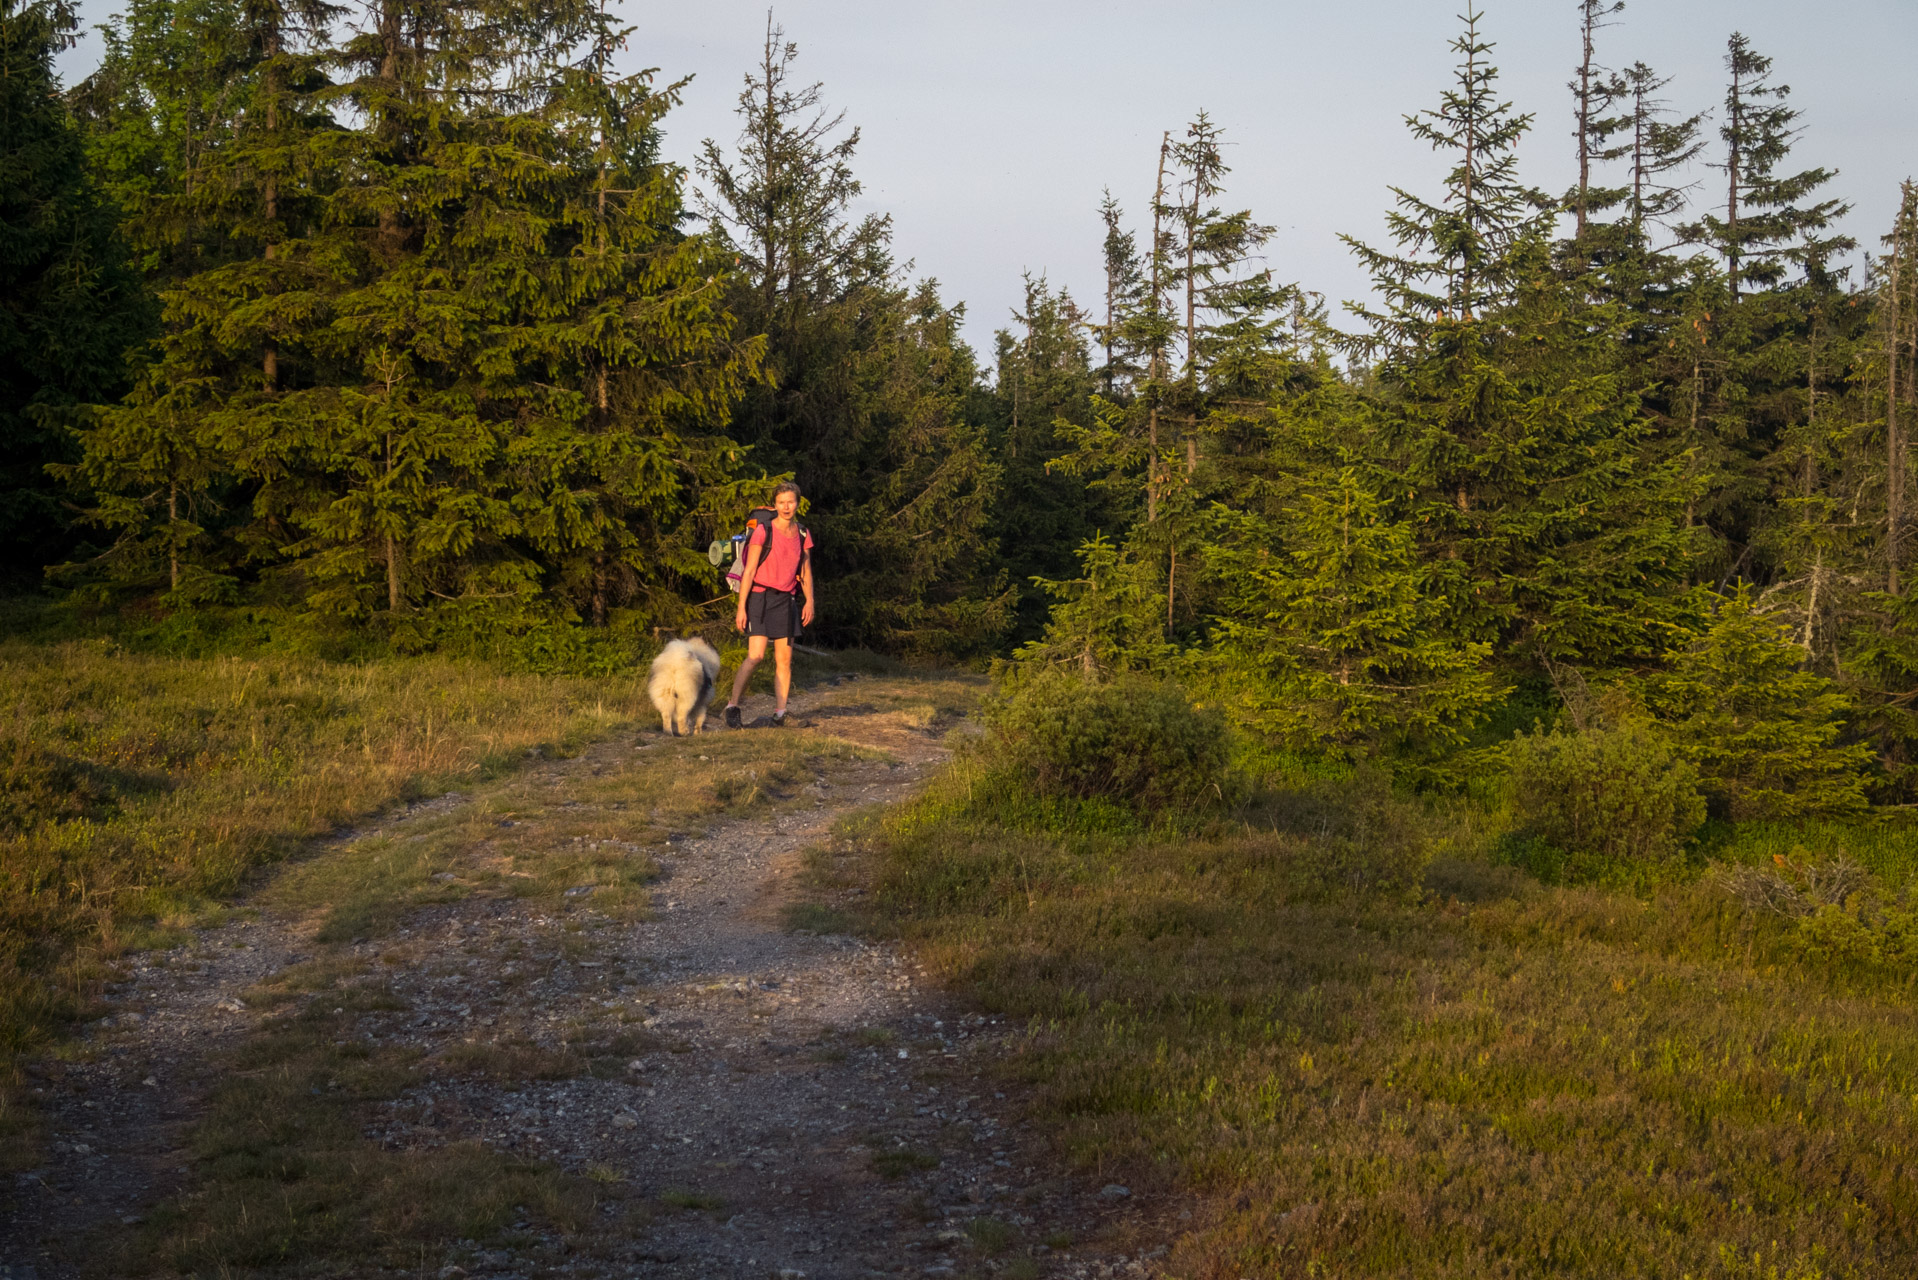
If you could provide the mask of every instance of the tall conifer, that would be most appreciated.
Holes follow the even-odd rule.
[[[1100,212],[1104,233],[1102,248],[1104,285],[1103,294],[1103,321],[1095,329],[1104,357],[1098,371],[1101,392],[1110,401],[1128,392],[1141,370],[1127,322],[1139,304],[1146,284],[1135,235],[1123,226],[1123,212],[1108,190],[1101,201]]]
[[[1778,170],[1790,157],[1801,113],[1789,104],[1790,86],[1772,82],[1772,59],[1758,53],[1742,33],[1732,33],[1725,58],[1728,79],[1720,137],[1724,145],[1723,159],[1715,165],[1726,175],[1725,200],[1720,213],[1706,214],[1691,230],[1691,235],[1708,243],[1722,255],[1734,300],[1749,286],[1770,287],[1783,280],[1790,266],[1826,259],[1852,246],[1848,238],[1823,235],[1850,207],[1838,199],[1811,199],[1836,173],[1820,167],[1785,175]]]
[[[1445,195],[1436,203],[1394,186],[1397,206],[1385,219],[1398,252],[1377,250],[1350,236],[1342,236],[1374,278],[1387,306],[1383,312],[1354,308],[1373,330],[1363,349],[1373,352],[1422,344],[1442,321],[1470,321],[1513,295],[1520,244],[1542,238],[1551,221],[1548,199],[1517,179],[1516,147],[1535,117],[1513,113],[1511,103],[1497,100],[1498,69],[1488,60],[1493,46],[1478,33],[1479,11],[1467,9],[1465,31],[1449,46],[1460,55],[1453,87],[1443,92],[1439,108],[1404,117],[1413,137],[1457,158],[1444,179]]]
[[[1650,225],[1664,223],[1683,209],[1688,185],[1671,182],[1669,175],[1678,174],[1705,149],[1702,133],[1705,112],[1672,119],[1667,101],[1657,96],[1670,82],[1670,77],[1660,77],[1641,60],[1622,73],[1623,91],[1629,101],[1628,114],[1630,178],[1628,210],[1630,222],[1641,241],[1648,235]]]
[[[931,281],[909,288],[892,256],[890,218],[876,214],[854,219],[850,207],[862,189],[851,167],[860,135],[822,105],[822,85],[794,82],[797,47],[769,18],[761,59],[737,100],[742,132],[731,159],[712,139],[703,144],[699,166],[706,217],[737,255],[738,273],[728,297],[747,331],[767,335],[766,379],[750,389],[735,416],[735,433],[767,470],[795,472],[809,499],[808,520],[819,535],[820,632],[835,641],[950,655],[981,653],[1009,626],[1013,593],[1001,580],[988,526],[1000,474],[975,397],[976,360],[957,335],[961,308],[947,308]]]
[[[732,303],[748,330],[768,335],[767,379],[750,391],[740,407],[738,433],[744,442],[762,447],[763,462],[776,470],[795,467],[814,504],[834,505],[858,468],[847,450],[862,433],[855,369],[859,366],[861,318],[871,309],[895,299],[890,217],[878,213],[854,219],[850,208],[863,189],[852,169],[861,133],[822,105],[823,84],[793,81],[799,48],[769,18],[760,63],[747,77],[736,108],[742,125],[733,159],[711,138],[703,142],[699,166],[704,214],[740,258]]]
[[[1577,180],[1566,202],[1574,217],[1574,240],[1583,243],[1591,213],[1610,207],[1622,197],[1622,190],[1597,186],[1596,166],[1625,154],[1625,149],[1614,141],[1627,127],[1629,118],[1612,112],[1628,91],[1626,81],[1599,62],[1597,55],[1597,33],[1613,24],[1611,20],[1625,8],[1624,0],[1578,0],[1581,57],[1568,88],[1573,92],[1577,170]]]
[[[69,464],[75,455],[70,430],[73,405],[117,394],[124,380],[128,350],[145,338],[152,313],[116,234],[115,213],[87,173],[83,141],[58,91],[52,59],[72,30],[70,13],[58,5],[0,0],[0,545],[7,577],[38,579],[40,567],[70,548],[69,516],[60,485],[46,472],[49,465]]]
[[[1066,448],[1057,428],[1061,418],[1077,426],[1086,423],[1093,390],[1102,373],[1092,368],[1086,337],[1094,327],[1066,291],[1052,289],[1045,279],[1026,276],[1024,306],[1012,316],[1016,329],[1001,329],[996,336],[996,373],[993,392],[995,449],[1004,475],[994,523],[1012,582],[1020,587],[1020,640],[1038,636],[1044,617],[1044,597],[1025,588],[1036,578],[1065,579],[1075,569],[1074,550],[1101,527],[1111,528],[1096,492],[1055,464]]]
[[[236,540],[253,568],[289,571],[312,608],[330,618],[373,619],[417,644],[456,631],[496,634],[579,613],[598,620],[623,601],[644,601],[652,618],[672,621],[680,597],[710,580],[693,547],[720,518],[709,504],[738,479],[740,452],[722,433],[740,385],[757,367],[758,344],[737,342],[713,280],[723,267],[707,241],[682,235],[677,173],[658,161],[656,121],[673,96],[606,73],[605,52],[621,34],[587,3],[529,12],[486,0],[384,0],[338,45],[329,24],[309,23],[297,61],[284,44],[264,50],[253,90],[284,111],[257,110],[182,196],[201,225],[235,247],[229,259],[188,275],[168,292],[168,351],[132,399],[107,413],[88,441],[87,467],[133,495],[156,468],[189,485],[228,475],[248,516]]]
[[[1407,118],[1415,136],[1458,154],[1437,202],[1397,189],[1398,209],[1387,219],[1400,252],[1379,251],[1348,238],[1373,274],[1385,308],[1358,310],[1372,325],[1359,348],[1385,356],[1376,374],[1389,391],[1377,444],[1404,478],[1398,503],[1413,519],[1431,588],[1447,601],[1447,617],[1460,637],[1517,646],[1529,660],[1607,663],[1656,651],[1672,585],[1681,580],[1686,560],[1676,519],[1679,497],[1674,469],[1653,459],[1636,389],[1618,368],[1614,349],[1624,320],[1614,305],[1593,302],[1548,269],[1546,202],[1517,179],[1514,149],[1531,122],[1495,97],[1497,75],[1473,12],[1454,48],[1461,56],[1456,83],[1438,110]]]

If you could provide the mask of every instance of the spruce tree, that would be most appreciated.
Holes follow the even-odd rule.
[[[1911,520],[1909,438],[1913,425],[1918,376],[1918,187],[1908,180],[1902,185],[1900,206],[1892,231],[1885,237],[1886,251],[1880,273],[1877,312],[1881,318],[1882,354],[1876,363],[1882,371],[1884,443],[1883,487],[1884,575],[1888,594],[1901,595]]]
[[[1882,799],[1898,804],[1910,804],[1918,794],[1918,597],[1869,591],[1855,603],[1853,628],[1847,638],[1842,686],[1857,706],[1857,729],[1875,752]]]
[[[1045,279],[1026,276],[1024,307],[1012,316],[1017,329],[1000,330],[996,336],[996,372],[992,397],[994,450],[1004,474],[993,523],[1011,581],[1021,588],[1018,640],[1037,637],[1046,617],[1043,596],[1024,588],[1036,578],[1063,579],[1075,568],[1074,549],[1110,523],[1094,491],[1056,465],[1066,447],[1057,427],[1061,418],[1078,427],[1086,421],[1094,386],[1101,374],[1090,366],[1087,318],[1065,290],[1053,290]]]
[[[1358,347],[1385,357],[1373,374],[1386,390],[1371,456],[1404,477],[1392,500],[1417,532],[1421,558],[1459,638],[1498,644],[1513,660],[1608,664],[1656,653],[1688,561],[1677,519],[1681,497],[1675,467],[1657,458],[1633,381],[1618,367],[1617,348],[1625,320],[1616,305],[1594,301],[1548,268],[1546,203],[1517,179],[1513,150],[1531,121],[1495,98],[1496,74],[1472,13],[1454,49],[1462,55],[1456,88],[1446,93],[1440,110],[1407,118],[1416,136],[1459,154],[1438,202],[1402,190],[1389,223],[1400,249],[1395,254],[1350,241],[1373,274],[1385,307],[1358,310],[1372,325]]]
[[[1649,235],[1648,227],[1666,222],[1684,208],[1687,187],[1669,181],[1702,153],[1706,144],[1702,134],[1705,112],[1671,119],[1667,101],[1656,96],[1670,84],[1670,77],[1660,77],[1641,60],[1622,73],[1622,93],[1629,102],[1628,117],[1629,149],[1620,153],[1629,156],[1631,180],[1627,208],[1631,223],[1641,241]]]
[[[1397,480],[1347,464],[1305,482],[1276,521],[1256,511],[1227,515],[1214,554],[1221,558],[1222,608],[1211,659],[1218,695],[1245,722],[1274,739],[1296,747],[1330,748],[1346,755],[1386,746],[1423,755],[1457,746],[1503,690],[1486,669],[1491,645],[1458,638],[1447,625],[1442,603],[1427,592],[1414,532],[1377,490]]]
[[[226,437],[235,420],[268,410],[284,384],[312,376],[320,355],[295,343],[281,357],[287,333],[318,328],[338,275],[310,245],[334,166],[313,156],[317,136],[335,129],[323,97],[327,26],[340,14],[332,6],[141,0],[108,33],[108,58],[77,94],[86,107],[95,158],[130,203],[128,226],[165,304],[165,334],[158,356],[122,403],[102,408],[85,434],[87,448],[78,471],[99,495],[89,519],[114,531],[115,540],[100,563],[124,583],[164,582],[176,604],[231,595],[244,560],[272,556],[271,543],[285,541],[286,530],[255,525],[245,509],[254,484]]]
[[[1692,236],[1711,245],[1723,258],[1732,296],[1736,300],[1748,286],[1771,287],[1784,280],[1791,266],[1826,260],[1854,245],[1850,238],[1823,235],[1850,207],[1837,199],[1811,199],[1836,173],[1821,167],[1786,175],[1778,172],[1790,156],[1801,112],[1789,105],[1790,86],[1772,82],[1772,59],[1758,53],[1741,32],[1729,37],[1725,62],[1729,77],[1719,134],[1725,149],[1718,167],[1726,176],[1726,195],[1722,214],[1707,214],[1689,230]]]
[[[243,0],[131,0],[101,31],[104,48],[100,65],[69,96],[87,136],[90,163],[102,187],[121,209],[123,233],[148,281],[158,289],[230,254],[219,228],[196,219],[190,199],[220,151],[236,142],[253,107],[265,27],[290,16],[279,5],[252,8]],[[315,9],[314,16],[324,22],[327,12]]]
[[[1200,468],[1201,455],[1210,453],[1209,439],[1229,439],[1247,418],[1261,416],[1284,369],[1289,342],[1283,311],[1297,291],[1275,285],[1270,270],[1254,265],[1274,229],[1255,221],[1250,210],[1227,211],[1214,203],[1225,193],[1224,132],[1201,111],[1172,153],[1180,174],[1172,263],[1179,307],[1181,366],[1167,392],[1167,406],[1180,420],[1183,459],[1168,458],[1162,472],[1159,521],[1134,534],[1154,545],[1166,564],[1169,635],[1198,622],[1208,611],[1204,545],[1208,513],[1223,478],[1218,467]]]
[[[1603,157],[1624,163],[1626,185],[1603,189],[1591,203],[1613,219],[1595,223],[1585,234],[1586,249],[1577,257],[1596,291],[1626,308],[1628,360],[1641,368],[1670,342],[1674,325],[1682,323],[1688,269],[1686,260],[1658,241],[1671,239],[1670,222],[1685,209],[1688,185],[1678,180],[1705,145],[1700,135],[1704,113],[1673,119],[1665,100],[1657,96],[1669,82],[1640,61],[1620,73],[1607,91],[1619,114],[1604,118],[1606,148]],[[1649,378],[1648,396],[1659,395],[1657,383]]]
[[[1204,525],[1221,475],[1200,469],[1205,437],[1229,434],[1242,419],[1262,414],[1269,389],[1282,377],[1290,339],[1283,312],[1302,295],[1272,282],[1270,271],[1252,266],[1271,231],[1246,211],[1219,208],[1226,175],[1221,129],[1202,111],[1177,143],[1168,132],[1161,144],[1153,204],[1152,250],[1134,267],[1131,237],[1120,232],[1109,204],[1106,246],[1108,269],[1109,293],[1130,299],[1130,310],[1111,317],[1104,333],[1131,355],[1129,396],[1115,391],[1094,398],[1089,421],[1060,422],[1072,449],[1058,461],[1061,469],[1084,476],[1115,500],[1111,513],[1130,526],[1125,551],[1139,563],[1156,560],[1163,566],[1167,632],[1203,616]],[[1126,512],[1142,502],[1144,520],[1127,523]]]
[[[1139,305],[1146,284],[1135,235],[1123,226],[1123,211],[1107,189],[1099,209],[1104,230],[1102,253],[1104,273],[1103,320],[1095,329],[1104,357],[1097,372],[1101,391],[1107,400],[1116,400],[1129,392],[1141,369],[1127,329],[1127,321]]]
[[[1574,216],[1574,242],[1584,243],[1591,214],[1614,206],[1624,195],[1623,189],[1600,187],[1595,180],[1596,166],[1624,155],[1627,149],[1614,140],[1629,127],[1630,117],[1612,113],[1629,91],[1626,79],[1610,71],[1597,60],[1597,36],[1625,6],[1624,0],[1577,0],[1582,55],[1569,88],[1574,97],[1577,180],[1565,203]]]
[[[1677,656],[1670,671],[1653,682],[1651,706],[1699,771],[1702,788],[1723,815],[1735,820],[1789,818],[1856,811],[1865,804],[1863,771],[1872,757],[1868,745],[1840,741],[1850,703],[1826,678],[1801,669],[1803,651],[1792,643],[1787,626],[1763,613],[1743,585],[1717,603],[1714,618]]]
[[[509,5],[386,0],[338,44],[329,26],[307,26],[303,49],[264,53],[245,126],[181,195],[195,221],[232,247],[229,259],[188,275],[169,291],[167,352],[135,394],[90,435],[86,465],[104,478],[131,458],[189,486],[224,474],[244,501],[245,522],[226,542],[253,572],[284,572],[320,616],[377,622],[405,643],[433,643],[452,634],[499,635],[637,602],[651,621],[676,621],[684,594],[707,591],[711,571],[693,551],[730,513],[714,509],[741,478],[740,450],[722,434],[739,389],[757,366],[759,344],[739,341],[712,282],[724,266],[710,242],[682,234],[678,174],[657,159],[657,121],[673,94],[606,75],[606,53],[623,34],[585,3],[528,14]],[[128,496],[153,477],[119,475]]]
[[[115,211],[89,177],[82,138],[59,93],[52,60],[72,30],[70,13],[59,5],[0,0],[0,543],[9,579],[35,581],[42,566],[72,548],[71,522],[62,488],[47,468],[71,463],[76,455],[71,431],[75,405],[116,395],[124,383],[127,356],[147,335],[152,312],[115,231]]]
[[[1171,299],[1176,279],[1176,240],[1173,229],[1181,210],[1168,197],[1168,177],[1173,178],[1174,146],[1169,130],[1160,138],[1148,248],[1139,254],[1135,236],[1122,228],[1118,207],[1108,197],[1103,207],[1107,310],[1099,338],[1108,354],[1100,393],[1092,397],[1085,420],[1061,419],[1058,428],[1070,447],[1056,464],[1063,473],[1079,477],[1102,494],[1107,510],[1123,525],[1157,522],[1162,487],[1171,470],[1160,450],[1161,417],[1169,413],[1174,349],[1178,331]]]
[[[722,432],[736,395],[757,362],[757,346],[732,341],[732,322],[710,282],[720,268],[711,245],[679,234],[678,174],[658,160],[656,122],[673,95],[654,95],[646,77],[616,82],[605,74],[606,53],[622,36],[593,5],[549,7],[535,17],[488,1],[462,6],[387,0],[374,25],[346,45],[344,94],[369,127],[355,134],[351,170],[367,176],[334,196],[335,218],[371,239],[373,270],[337,301],[330,337],[350,350],[357,377],[290,398],[287,409],[314,424],[298,462],[301,484],[274,492],[307,535],[296,551],[339,608],[399,613],[432,599],[463,625],[520,624],[549,610],[554,587],[562,611],[602,619],[610,605],[640,596],[654,619],[673,615],[672,589],[691,585],[697,534],[714,529],[714,513],[686,527],[711,486],[737,477],[737,450]]]
[[[741,330],[711,289],[727,258],[709,239],[681,234],[680,172],[659,160],[660,120],[677,102],[684,82],[657,89],[649,71],[622,77],[610,72],[611,56],[633,33],[608,21],[603,9],[583,11],[575,61],[557,68],[546,87],[552,154],[563,177],[549,197],[548,291],[525,299],[529,332],[518,347],[520,383],[546,382],[569,392],[539,416],[519,415],[529,426],[507,452],[527,541],[542,569],[542,582],[593,625],[604,625],[619,607],[637,605],[642,621],[681,625],[688,594],[704,595],[710,569],[698,549],[712,533],[731,528],[743,503],[762,497],[727,429],[733,407],[759,367],[765,340]]]
[[[994,455],[980,400],[974,354],[958,334],[964,307],[943,304],[934,281],[925,281],[900,306],[878,311],[866,378],[873,398],[863,420],[870,434],[851,484],[862,496],[811,520],[821,537],[821,594],[827,618],[822,630],[837,641],[944,661],[978,660],[994,652],[1012,627],[1018,594],[1001,564],[997,526],[1004,468]]]
[[[850,207],[863,190],[851,167],[861,133],[822,105],[823,84],[797,85],[793,79],[798,47],[769,19],[760,64],[747,78],[736,107],[743,126],[731,161],[713,139],[703,142],[699,167],[704,215],[740,257],[731,302],[747,332],[767,335],[766,380],[748,392],[738,411],[737,433],[773,470],[795,469],[815,508],[832,506],[851,492],[864,425],[859,420],[864,390],[853,376],[868,348],[862,329],[874,310],[903,304],[894,280],[890,217],[875,213],[853,220]]]
[[[1036,584],[1053,601],[1043,636],[1022,646],[1015,655],[1021,663],[1062,667],[1096,679],[1131,672],[1168,673],[1178,660],[1178,648],[1166,640],[1164,583],[1155,561],[1142,561],[1101,532],[1078,547],[1079,575],[1071,578],[1039,579]]]
[[[1202,419],[1206,416],[1207,384],[1212,365],[1248,346],[1254,353],[1266,345],[1269,330],[1256,327],[1278,307],[1269,270],[1246,271],[1274,230],[1253,220],[1250,209],[1227,213],[1211,203],[1224,193],[1224,179],[1231,169],[1224,163],[1223,132],[1202,110],[1172,154],[1183,173],[1176,216],[1174,278],[1182,299],[1182,363],[1175,395],[1184,417],[1184,455],[1188,473],[1197,467]],[[1243,322],[1249,318],[1254,328],[1249,334]]]
[[[1488,60],[1493,45],[1481,38],[1477,25],[1482,13],[1468,8],[1465,32],[1449,46],[1462,57],[1455,70],[1455,86],[1442,94],[1440,108],[1404,117],[1413,136],[1438,151],[1456,153],[1456,161],[1444,179],[1445,195],[1436,203],[1394,186],[1397,207],[1385,218],[1398,252],[1377,250],[1350,236],[1341,236],[1373,277],[1387,304],[1384,312],[1353,306],[1372,331],[1359,347],[1368,354],[1420,348],[1444,322],[1468,322],[1510,297],[1518,284],[1519,246],[1542,238],[1551,221],[1547,197],[1517,179],[1516,147],[1535,117],[1513,113],[1511,104],[1497,99],[1498,69]]]

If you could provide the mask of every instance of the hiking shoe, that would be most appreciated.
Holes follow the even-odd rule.
[[[773,714],[771,721],[773,727],[785,727],[787,712],[780,711]]]
[[[724,710],[724,723],[728,729],[738,729],[742,727],[741,710],[737,705],[729,705]]]

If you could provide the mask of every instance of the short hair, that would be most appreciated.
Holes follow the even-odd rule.
[[[775,504],[781,495],[789,492],[793,494],[796,500],[804,497],[801,488],[796,482],[788,480],[778,484],[773,492],[771,500]]]

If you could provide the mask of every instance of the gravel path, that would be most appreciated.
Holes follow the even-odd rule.
[[[906,797],[945,756],[938,739],[890,713],[840,704],[823,689],[794,700],[795,714],[891,757],[854,766],[814,790],[813,804],[686,835],[662,859],[649,919],[582,930],[532,900],[478,896],[415,911],[395,937],[328,949],[311,942],[311,924],[261,916],[202,933],[191,946],[140,957],[106,994],[115,1012],[89,1027],[76,1060],[37,1063],[35,1087],[56,1136],[47,1165],[19,1177],[0,1208],[0,1280],[80,1276],[92,1240],[133,1225],[190,1178],[183,1142],[212,1082],[212,1066],[266,1019],[241,994],[317,953],[384,969],[396,1007],[361,1014],[355,1031],[373,1044],[417,1046],[429,1059],[463,1047],[595,1039],[628,1045],[624,1068],[549,1080],[434,1074],[367,1113],[365,1139],[395,1150],[474,1140],[604,1182],[603,1223],[565,1236],[528,1222],[502,1242],[458,1242],[423,1272],[445,1278],[565,1275],[670,1277],[1131,1276],[1156,1275],[1153,1221],[1165,1212],[1118,1187],[1069,1176],[994,1065],[1019,1031],[927,988],[907,954],[850,937],[789,932],[782,909],[821,896],[806,884],[802,856],[852,810]],[[662,754],[619,743],[540,769],[608,771],[662,766]],[[387,830],[472,802],[451,794],[384,820]]]

